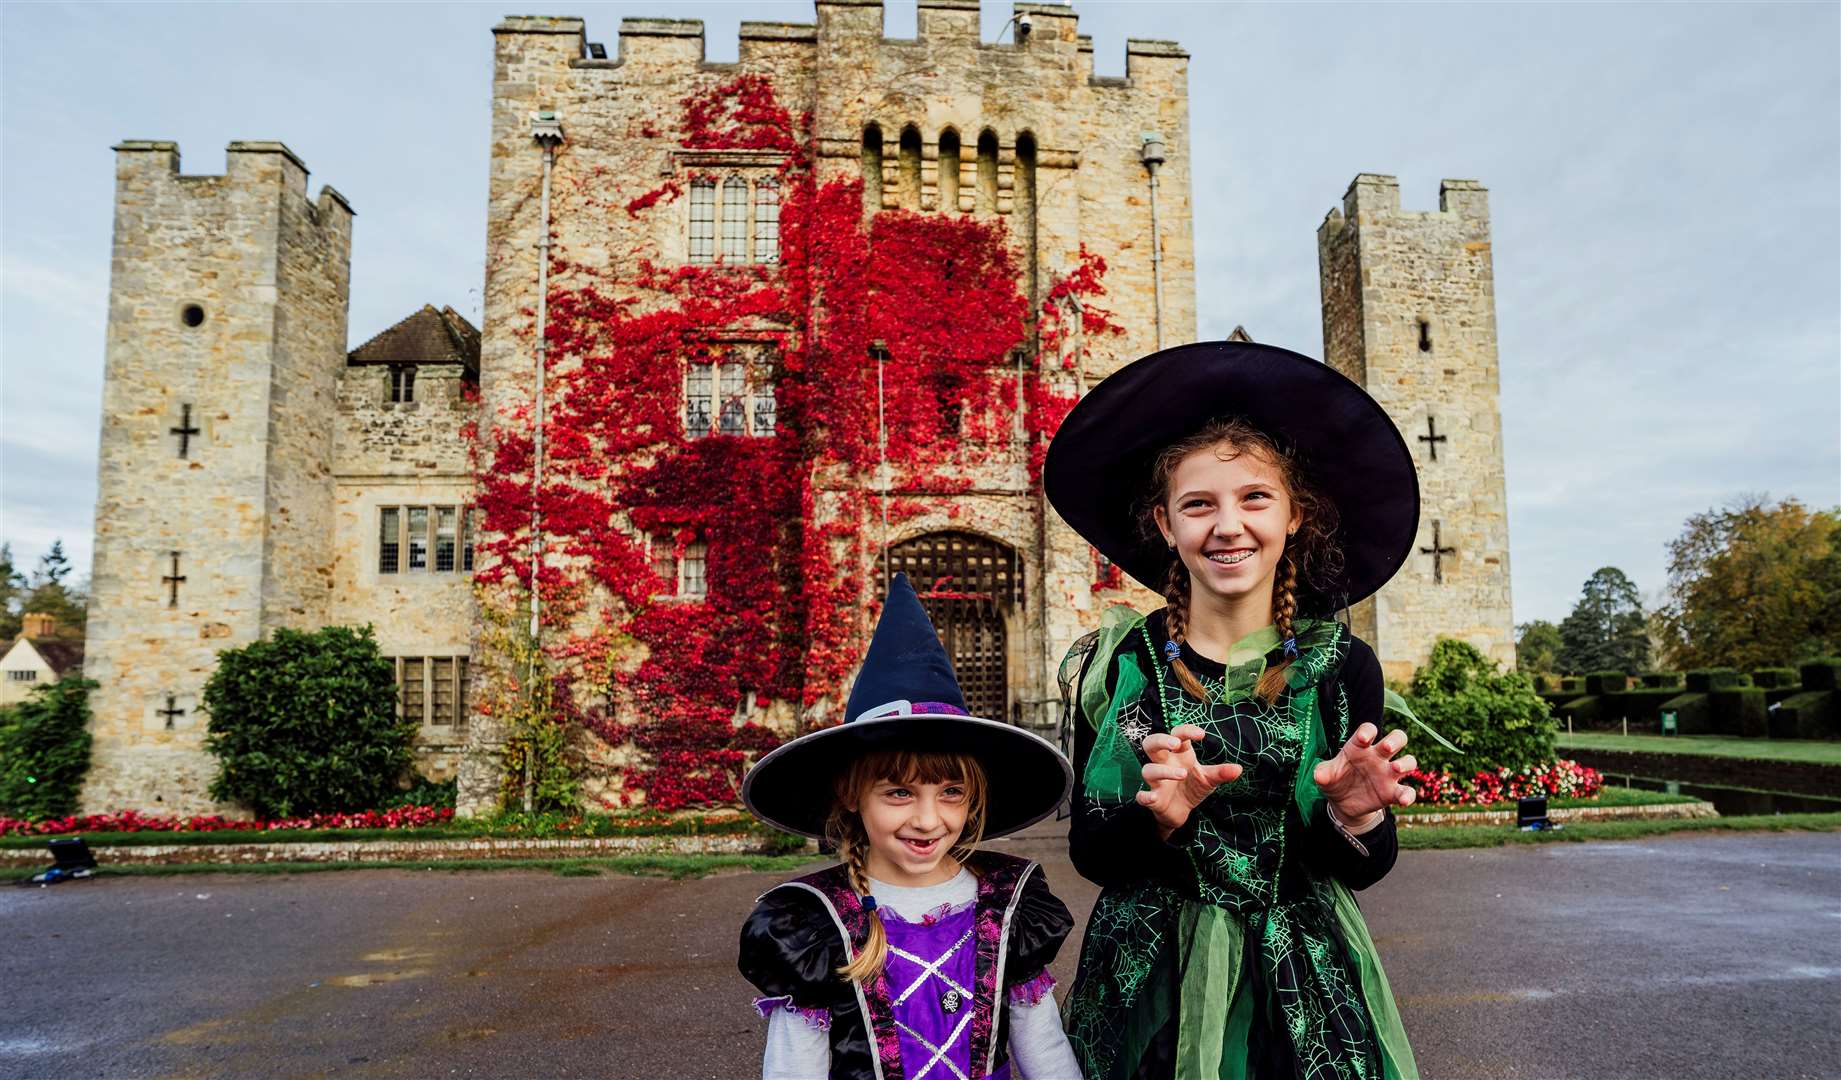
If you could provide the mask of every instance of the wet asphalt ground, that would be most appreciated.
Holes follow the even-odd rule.
[[[732,874],[688,883],[619,877],[565,878],[542,872],[361,871],[302,875],[224,875],[102,880],[0,892],[0,1077],[491,1077],[744,1078],[758,1075],[764,1028],[735,969],[736,928],[772,875]],[[1391,877],[1361,897],[1427,1078],[1841,1078],[1841,833],[1686,836],[1643,841],[1404,853]],[[1083,921],[1096,893],[1074,875],[1052,828],[998,846],[1042,860],[1052,883]],[[1066,986],[1079,948],[1073,939],[1055,968]]]

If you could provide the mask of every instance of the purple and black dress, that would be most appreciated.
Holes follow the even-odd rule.
[[[890,889],[873,882],[889,947],[882,975],[859,985],[838,974],[866,937],[870,918],[841,865],[782,885],[764,894],[742,930],[740,960],[741,971],[764,995],[755,1004],[771,1021],[764,1075],[862,1080],[1025,1080],[1025,1071],[1049,1078],[1076,1067],[1061,1028],[1047,969],[1073,925],[1068,909],[1051,893],[1036,863],[983,851],[967,861],[970,873],[932,890]],[[917,911],[908,898],[922,895],[948,901]]]

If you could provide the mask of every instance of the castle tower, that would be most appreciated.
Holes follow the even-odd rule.
[[[1443,180],[1437,212],[1402,211],[1397,180],[1390,176],[1359,174],[1318,230],[1325,360],[1373,394],[1398,425],[1417,461],[1422,502],[1419,538],[1404,568],[1378,595],[1353,611],[1355,632],[1373,644],[1388,679],[1408,678],[1439,636],[1463,639],[1505,665],[1514,661],[1505,483],[1500,413],[1496,325],[1487,190],[1472,180]]]
[[[232,142],[225,176],[181,176],[176,143],[128,140],[115,148],[117,177],[87,673],[101,684],[92,701],[93,761],[82,800],[86,813],[130,808],[169,813],[208,812],[212,759],[201,751],[205,726],[198,699],[220,649],[248,644],[275,627],[314,628],[326,622],[333,556],[332,424],[336,380],[345,364],[352,210],[330,186],[309,201],[306,166],[279,142]]]
[[[595,43],[579,18],[509,17],[497,27],[481,366],[481,454],[526,441],[537,398],[534,313],[552,290],[575,290],[588,272],[601,292],[640,265],[698,275],[718,260],[773,279],[780,236],[810,240],[790,194],[795,176],[834,190],[858,185],[865,252],[912,236],[999,237],[1013,262],[1022,331],[1002,344],[967,333],[992,355],[977,385],[1039,383],[1040,395],[987,426],[958,411],[978,394],[942,401],[925,422],[972,451],[943,464],[801,459],[800,527],[809,538],[774,565],[830,564],[843,591],[813,575],[801,588],[854,620],[880,600],[882,574],[905,569],[916,580],[978,711],[1023,724],[1051,723],[1056,669],[1069,644],[1126,594],[1118,577],[1043,502],[1031,447],[1080,393],[1133,357],[1195,337],[1186,52],[1173,42],[1128,40],[1123,77],[1095,74],[1093,45],[1067,4],[1018,2],[1001,41],[981,41],[978,0],[920,0],[913,38],[888,37],[882,0],[815,0],[812,23],[742,22],[736,62],[707,63],[700,21],[627,17],[615,42]],[[775,397],[776,358],[799,353],[808,333],[841,339],[870,315],[821,290],[811,310],[702,321],[683,355],[657,355],[645,377],[677,366],[681,400],[644,427],[658,436],[644,460],[692,460],[710,437],[711,394],[733,405],[732,449],[777,435],[757,410]],[[700,520],[669,535],[641,523],[701,516],[663,501],[614,507],[611,529],[641,540],[678,610],[701,610],[735,582],[738,544],[765,546]],[[734,717],[781,729],[834,720],[845,678],[830,673],[825,690],[763,704],[751,686],[719,684],[735,702]],[[474,716],[459,786],[463,813],[495,799],[501,734],[484,710]],[[880,374],[926,370],[928,351],[884,328],[848,349],[862,364],[837,383],[875,388]],[[728,142],[707,125],[742,96],[788,110],[790,143],[762,131]],[[827,669],[857,650],[872,623],[809,635],[799,671]],[[603,649],[592,605],[575,626],[549,630],[576,655]],[[675,311],[682,303],[654,273],[631,301]],[[547,394],[568,383],[573,359],[546,353]],[[689,656],[701,648],[688,633],[656,645]],[[540,287],[541,242],[560,269]],[[690,117],[689,100],[731,102]],[[609,715],[638,715],[608,693]],[[703,713],[729,711],[726,700],[699,702]],[[623,582],[631,571],[610,565],[604,578]],[[735,372],[730,395],[712,369]],[[824,217],[837,236],[858,225]],[[602,709],[600,689],[576,703]],[[555,169],[544,201],[546,150]],[[1084,296],[1068,281],[1101,282]],[[552,574],[582,576],[556,559]]]

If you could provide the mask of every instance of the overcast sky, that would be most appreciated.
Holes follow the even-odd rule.
[[[1619,565],[1652,597],[1665,583],[1665,546],[1689,516],[1753,491],[1841,505],[1841,4],[1477,4],[1076,3],[1102,74],[1123,74],[1125,37],[1175,38],[1189,50],[1201,336],[1220,337],[1242,322],[1256,339],[1322,355],[1315,229],[1358,171],[1399,175],[1405,209],[1434,209],[1441,177],[1477,178],[1491,189],[1515,619],[1562,618],[1594,568]],[[186,173],[222,173],[229,140],[280,139],[356,207],[350,331],[356,345],[424,303],[450,304],[478,320],[483,265],[492,28],[509,5],[46,5],[0,3],[0,533],[27,567],[59,536],[85,573],[90,559],[111,230],[114,143],[126,137],[177,140]],[[524,11],[585,16],[590,38],[614,48],[622,15],[704,18],[710,60],[734,60],[740,19],[812,20],[811,2],[522,5]],[[888,34],[913,35],[913,0],[889,0]],[[993,40],[1010,11],[986,0],[985,40]]]

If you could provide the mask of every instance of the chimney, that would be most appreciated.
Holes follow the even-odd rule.
[[[35,640],[54,637],[58,626],[55,617],[48,613],[28,613],[22,616],[22,637]]]

